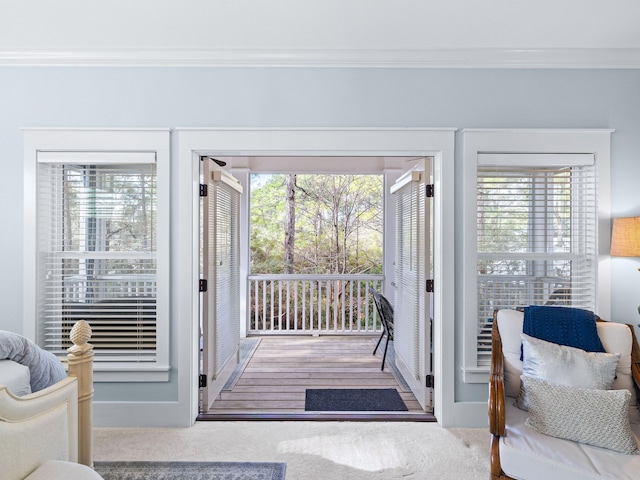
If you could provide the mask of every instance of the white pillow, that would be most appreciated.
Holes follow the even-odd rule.
[[[628,416],[628,404],[631,393],[627,390],[611,390],[589,389],[551,383],[523,375],[521,380],[528,393],[529,401],[529,416],[524,424],[543,434],[613,450],[627,454],[639,454],[638,445],[630,427]]]
[[[538,339],[521,333],[523,349],[523,376],[531,377],[557,384],[588,388],[608,390],[612,387],[620,354],[589,352],[576,348],[557,344]],[[521,385],[520,392],[517,401],[517,406],[523,410],[528,410],[528,393],[524,385]]]

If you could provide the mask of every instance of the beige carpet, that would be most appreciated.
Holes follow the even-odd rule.
[[[343,480],[443,479],[486,480],[489,476],[489,434],[487,429],[444,429],[433,423],[389,422],[256,422],[199,422],[191,428],[96,428],[94,439],[94,461],[131,461],[136,460],[159,461],[230,461],[287,462],[287,480],[318,480],[322,479]]]

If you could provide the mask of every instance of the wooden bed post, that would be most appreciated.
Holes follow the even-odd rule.
[[[68,375],[78,379],[78,463],[93,467],[92,449],[93,445],[93,421],[92,404],[94,392],[93,385],[93,345],[87,342],[91,339],[91,327],[85,320],[80,320],[73,326],[70,336],[73,346],[68,349]]]

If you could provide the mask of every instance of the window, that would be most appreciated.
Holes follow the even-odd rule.
[[[491,348],[491,320],[494,309],[522,307],[528,305],[562,305],[595,310],[595,298],[597,219],[595,169],[592,155],[588,165],[560,166],[508,166],[482,165],[490,159],[481,155],[479,160],[477,192],[477,252],[478,342],[478,365],[489,365]]]
[[[519,308],[529,305],[562,305],[598,311],[598,241],[599,181],[596,154],[554,153],[525,153],[477,152],[475,160],[475,231],[473,246],[467,240],[467,248],[472,248],[475,253],[472,273],[469,267],[464,271],[473,276],[475,285],[472,301],[476,310],[465,309],[473,320],[466,321],[465,338],[474,351],[474,365],[464,365],[468,369],[488,370],[491,353],[491,331],[493,310],[504,308]]]
[[[161,236],[165,221],[159,221],[159,206],[164,201],[159,196],[158,151],[72,151],[37,150],[35,154],[36,232],[34,312],[36,320],[35,337],[38,345],[62,357],[69,346],[68,335],[73,324],[80,319],[87,320],[91,326],[97,371],[167,371],[167,353],[166,310],[159,292],[166,288],[166,258],[159,258],[159,252],[166,252]]]

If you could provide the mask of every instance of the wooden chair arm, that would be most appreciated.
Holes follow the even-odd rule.
[[[635,388],[638,395],[640,398],[640,348],[635,332],[634,325],[628,324],[632,337],[631,365],[631,371],[634,382]]]
[[[492,343],[491,366],[489,380],[489,400],[488,404],[489,416],[489,428],[492,435],[490,447],[490,480],[514,480],[504,473],[501,467],[500,456],[500,437],[506,436],[506,421],[504,375],[504,364],[501,338],[498,327],[497,315],[499,311],[495,310],[493,314],[492,331]]]
[[[491,365],[489,380],[489,402],[488,406],[489,412],[489,425],[490,433],[496,436],[505,436],[505,398],[504,375],[502,344],[497,322],[497,311],[493,313],[492,334],[492,342]]]

